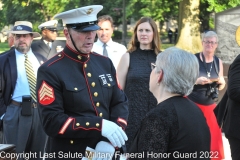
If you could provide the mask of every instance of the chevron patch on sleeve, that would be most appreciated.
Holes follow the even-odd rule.
[[[48,105],[52,103],[55,99],[54,91],[52,87],[48,85],[45,81],[43,81],[41,86],[39,90],[38,91],[38,102],[43,105]]]

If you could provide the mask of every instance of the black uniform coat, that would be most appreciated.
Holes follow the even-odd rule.
[[[227,113],[224,125],[223,126],[224,131],[226,135],[234,137],[240,139],[240,55],[238,55],[231,65],[228,72],[228,89],[227,87],[228,102],[226,107],[228,107],[227,109]]]
[[[33,52],[39,53],[43,55],[46,59],[50,59],[52,57],[57,54],[57,49],[56,51],[57,46],[61,46],[61,48],[64,48],[65,47],[65,43],[67,42],[62,41],[58,41],[56,40],[52,42],[52,47],[50,50],[49,48],[45,43],[43,40],[43,39],[36,41],[32,43],[31,47]]]
[[[16,83],[17,79],[17,68],[15,51],[16,50],[12,49],[8,51],[8,54],[5,54],[1,56],[0,61],[0,116],[4,114],[6,110],[6,106],[7,106],[10,104],[12,95],[15,88]],[[37,53],[34,53],[40,64],[41,64],[46,61],[46,58],[45,58],[41,55]]]
[[[116,78],[116,71],[110,59],[97,53],[81,54],[72,50],[69,46],[66,46],[63,51],[49,60],[40,67],[38,71],[37,82],[37,94],[40,107],[39,107],[43,125],[45,132],[49,135],[46,152],[50,153],[55,152],[57,157],[55,158],[62,158],[60,153],[74,153],[76,152],[84,154],[87,146],[94,149],[97,143],[107,138],[101,137],[102,119],[106,119],[114,122],[124,129],[127,124],[128,112],[127,99],[123,91],[118,86]]]

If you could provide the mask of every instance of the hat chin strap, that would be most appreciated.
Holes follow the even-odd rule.
[[[68,32],[70,36],[70,38],[72,42],[72,43],[76,50],[80,53],[83,53],[79,51],[76,46],[74,41],[73,40],[71,35],[69,31],[69,27],[68,30]]]

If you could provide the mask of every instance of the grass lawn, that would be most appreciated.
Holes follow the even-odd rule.
[[[7,43],[0,43],[0,54],[5,51],[6,51],[10,49]],[[174,44],[161,44],[162,48],[161,46],[162,50],[163,50],[169,47],[174,46]]]
[[[8,45],[8,43],[0,43],[0,53],[1,53],[10,49]]]

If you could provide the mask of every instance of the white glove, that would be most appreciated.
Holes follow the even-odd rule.
[[[112,158],[114,155],[115,149],[110,143],[102,141],[101,141],[96,145],[95,152],[95,158],[94,156],[93,160],[112,160]]]
[[[82,157],[82,160],[89,160],[94,158],[95,154],[95,150],[89,147],[86,147],[85,156],[87,157]]]
[[[114,147],[117,147],[122,148],[120,147],[126,143],[124,142],[128,140],[127,134],[126,136],[125,132],[121,129],[123,128],[120,127],[116,124],[115,123],[108,120],[103,119],[102,122],[102,130],[101,132],[102,136],[106,137],[111,142]]]

